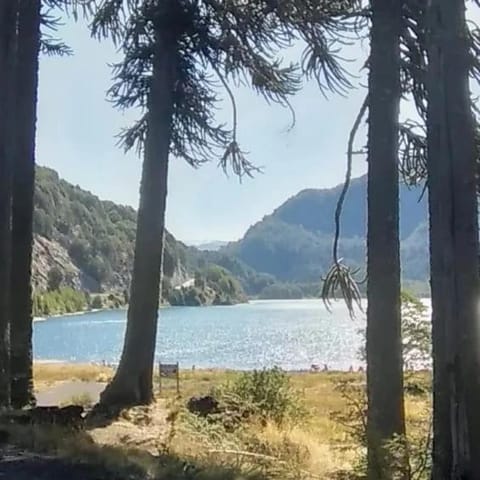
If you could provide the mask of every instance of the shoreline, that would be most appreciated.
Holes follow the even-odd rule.
[[[75,312],[63,313],[54,314],[46,316],[41,316],[33,317],[33,321],[34,323],[46,321],[62,317],[77,316],[108,311],[119,311],[128,309],[128,305],[126,305],[116,308],[103,308],[83,310]],[[245,302],[229,305],[209,305],[187,306],[183,305],[179,306],[173,306],[167,303],[163,303],[159,305],[159,311],[165,308],[200,308],[216,306],[228,306],[245,305],[251,302],[249,301],[255,302],[255,300],[250,300]]]
[[[72,369],[85,368],[90,368],[95,369],[99,367],[113,369],[117,368],[118,363],[86,362],[74,362],[65,360],[53,359],[34,359],[32,364],[44,367],[71,367]],[[365,365],[355,365],[354,370],[345,369],[329,368],[326,370],[320,369],[318,370],[310,368],[302,368],[280,369],[289,374],[354,374],[365,373],[366,370]],[[264,367],[253,368],[249,369],[217,367],[183,367],[180,365],[180,372],[187,373],[196,373],[200,372],[211,373],[234,373],[247,372],[255,370],[261,371]],[[419,373],[426,373],[431,372],[431,369],[421,368],[412,371]],[[155,362],[155,370],[158,370],[158,362]],[[265,367],[265,369],[270,369],[275,367]]]
[[[86,362],[70,362],[63,360],[57,360],[53,359],[43,360],[38,359],[33,361],[33,366],[43,368],[60,368],[63,370],[70,368],[73,370],[87,370],[89,369],[96,370],[100,368],[114,370],[118,367],[118,363]],[[365,374],[366,370],[364,364],[360,367],[357,367],[352,370],[331,369],[325,370],[314,370],[310,368],[303,368],[281,369],[284,372],[290,375],[330,375],[349,374],[354,375]],[[255,370],[260,371],[264,367],[253,369],[210,367],[182,368],[180,364],[180,373],[193,374],[203,373],[222,374],[251,372]],[[431,374],[432,369],[422,368],[417,370],[412,370],[412,372],[423,374]],[[158,375],[158,362],[155,362],[154,375]],[[267,370],[274,367],[266,367]]]
[[[80,316],[93,313],[97,313],[106,311],[121,310],[126,310],[126,307],[122,307],[118,308],[104,308],[92,309],[66,313],[49,315],[50,316],[38,317],[33,317],[33,323],[47,321],[57,319],[61,317]]]
[[[113,372],[118,366],[118,364],[114,364],[98,362],[81,363],[77,363],[60,360],[50,359],[46,360],[34,360],[33,365],[38,367],[49,368],[59,367],[67,371],[69,367],[73,370],[82,368],[87,369],[91,368],[92,370],[100,368],[111,369]],[[180,368],[178,372],[185,374],[208,373],[221,373],[225,374],[251,372],[255,370],[260,371],[264,368],[253,369],[229,368],[216,367],[210,368],[203,368],[199,367],[194,369],[190,368]],[[293,375],[320,374],[324,375],[333,374],[365,374],[365,369],[354,369],[353,371],[336,369],[326,370],[314,370],[306,368],[304,369],[280,369],[285,373]],[[154,376],[158,374],[158,363],[155,366]],[[269,367],[268,370],[274,367]]]

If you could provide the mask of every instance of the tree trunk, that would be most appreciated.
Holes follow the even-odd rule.
[[[400,96],[399,46],[401,25],[401,0],[372,0],[372,16],[369,92],[368,173],[368,232],[367,236],[368,268],[367,353],[367,376],[368,410],[367,434],[368,442],[368,479],[377,480],[407,477],[406,454],[401,452],[396,463],[385,445],[397,437],[402,438],[405,433],[405,418],[404,413],[400,299],[398,148],[398,123]]]
[[[11,194],[12,172],[12,148],[11,135],[13,128],[12,90],[13,84],[12,76],[15,52],[16,1],[12,0],[1,0],[0,5],[0,408],[10,405],[9,340],[10,308],[10,268],[11,246]]]
[[[35,153],[36,118],[40,43],[40,18],[41,0],[19,0],[19,7],[17,60],[16,81],[16,100],[17,118],[15,160],[13,167],[12,242],[15,247],[12,253],[11,280],[13,287],[11,297],[11,329],[10,333],[11,403],[16,408],[21,408],[33,402],[32,347],[32,312],[31,267],[33,239],[32,230],[34,199]]]
[[[159,29],[156,35],[156,46],[154,54],[152,81],[148,109],[148,130],[145,148],[140,194],[134,262],[125,342],[120,363],[114,378],[101,396],[100,404],[108,405],[121,405],[148,404],[153,400],[153,375],[163,254],[167,189],[168,163],[174,103],[174,85],[176,62],[176,42],[171,40],[166,32]]]
[[[469,69],[468,39],[466,34],[465,5],[463,0],[432,0],[429,11],[428,53],[429,57],[428,92],[428,175],[429,197],[434,375],[434,419],[433,480],[464,479],[472,480],[480,478],[480,458],[477,453],[480,442],[480,416],[477,409],[480,402],[479,337],[477,315],[479,287],[478,256],[478,227],[475,170],[475,140],[468,79]]]

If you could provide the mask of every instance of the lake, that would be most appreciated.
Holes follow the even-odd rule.
[[[311,364],[328,365],[329,369],[347,370],[353,365],[356,369],[360,364],[356,356],[361,340],[358,332],[364,325],[364,319],[351,320],[345,307],[341,302],[335,302],[330,314],[320,300],[276,300],[272,301],[255,301],[248,304],[225,307],[167,307],[160,310],[157,344],[157,359],[167,363],[179,361],[181,367],[250,369],[277,366],[290,370],[309,369]],[[126,310],[114,310],[52,318],[34,323],[34,358],[42,361],[97,362],[117,363],[121,352],[126,322]]]

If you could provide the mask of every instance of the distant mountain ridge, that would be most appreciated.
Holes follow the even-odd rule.
[[[258,272],[262,272],[273,275],[282,282],[318,282],[332,263],[332,246],[334,231],[334,213],[342,185],[333,188],[304,190],[289,199],[255,225],[251,226],[242,239],[227,246],[221,251],[237,257]],[[404,185],[400,185],[399,193],[400,201],[400,233],[402,248],[402,275],[405,280],[424,282],[428,279],[428,258],[427,199],[419,188],[411,189]],[[366,227],[367,185],[366,175],[353,180],[346,197],[342,215],[340,249],[340,254],[348,264],[364,268],[366,255],[365,246]]]
[[[194,245],[194,247],[201,251],[217,251],[228,244],[230,242],[224,241],[212,241],[208,242],[204,242],[200,243]]]
[[[136,212],[133,208],[102,200],[91,193],[60,178],[56,171],[44,167],[37,167],[34,203],[34,238],[32,271],[33,289],[37,293],[61,287],[67,287],[91,293],[128,291],[133,261],[136,225]],[[270,277],[259,275],[241,261],[213,251],[203,252],[196,248],[187,246],[176,239],[167,230],[165,244],[163,274],[163,295],[166,301],[175,288],[196,277],[206,276],[207,280],[203,282],[209,291],[197,285],[194,293],[200,299],[213,295],[212,301],[226,303],[244,299],[243,289],[247,290],[261,281],[257,289],[273,281]]]
[[[320,280],[331,265],[334,224],[334,213],[341,186],[332,188],[304,190],[289,199],[271,213],[249,228],[241,240],[221,245],[225,242],[213,242],[198,248],[186,246],[167,232],[164,261],[164,295],[212,265],[219,266],[238,281],[248,296],[267,298],[293,298],[298,295],[317,296],[319,290]],[[101,200],[90,193],[61,179],[54,170],[38,166],[35,192],[33,282],[35,291],[43,291],[48,289],[53,277],[56,283],[92,293],[106,291],[128,291],[133,259],[136,222],[136,211],[132,208]],[[427,203],[420,190],[401,186],[400,191],[403,278],[424,284],[428,277],[428,252]],[[346,198],[342,221],[340,252],[349,265],[365,268],[366,197],[366,177],[361,177],[353,180]]]
[[[288,224],[300,226],[311,232],[318,232],[330,235],[334,234],[334,213],[343,185],[341,184],[332,188],[320,189],[307,189],[300,192],[275,209],[271,216]],[[342,214],[342,236],[346,238],[366,236],[367,179],[365,175],[352,180],[344,204]],[[410,188],[401,183],[399,188],[400,210],[400,236],[402,240],[408,237],[419,224],[427,220],[427,197],[422,195],[422,188]]]

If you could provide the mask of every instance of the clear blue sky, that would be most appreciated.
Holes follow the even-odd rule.
[[[353,91],[347,99],[333,96],[326,101],[312,82],[292,101],[297,115],[296,127],[287,134],[290,117],[288,111],[264,103],[262,99],[244,90],[237,93],[240,116],[240,140],[243,148],[250,151],[250,160],[265,167],[264,173],[252,180],[246,179],[241,185],[236,178],[226,178],[214,161],[196,171],[178,159],[171,159],[167,216],[167,226],[176,237],[189,243],[217,240],[233,240],[242,236],[246,229],[302,189],[333,186],[344,180],[346,142],[351,125],[365,93],[362,88]],[[111,80],[109,64],[119,58],[112,45],[91,40],[85,24],[69,22],[61,29],[61,36],[74,50],[74,56],[67,58],[43,58],[41,62],[37,146],[37,162],[54,168],[67,180],[93,192],[101,198],[137,207],[141,161],[134,153],[126,155],[116,145],[115,135],[121,127],[130,124],[136,117],[134,111],[123,115],[104,99]],[[364,157],[356,157],[355,174],[363,173],[366,168]],[[222,120],[228,121],[230,110],[226,104],[219,114]],[[350,53],[352,57],[365,54],[366,46]],[[362,136],[358,146],[365,144]]]

